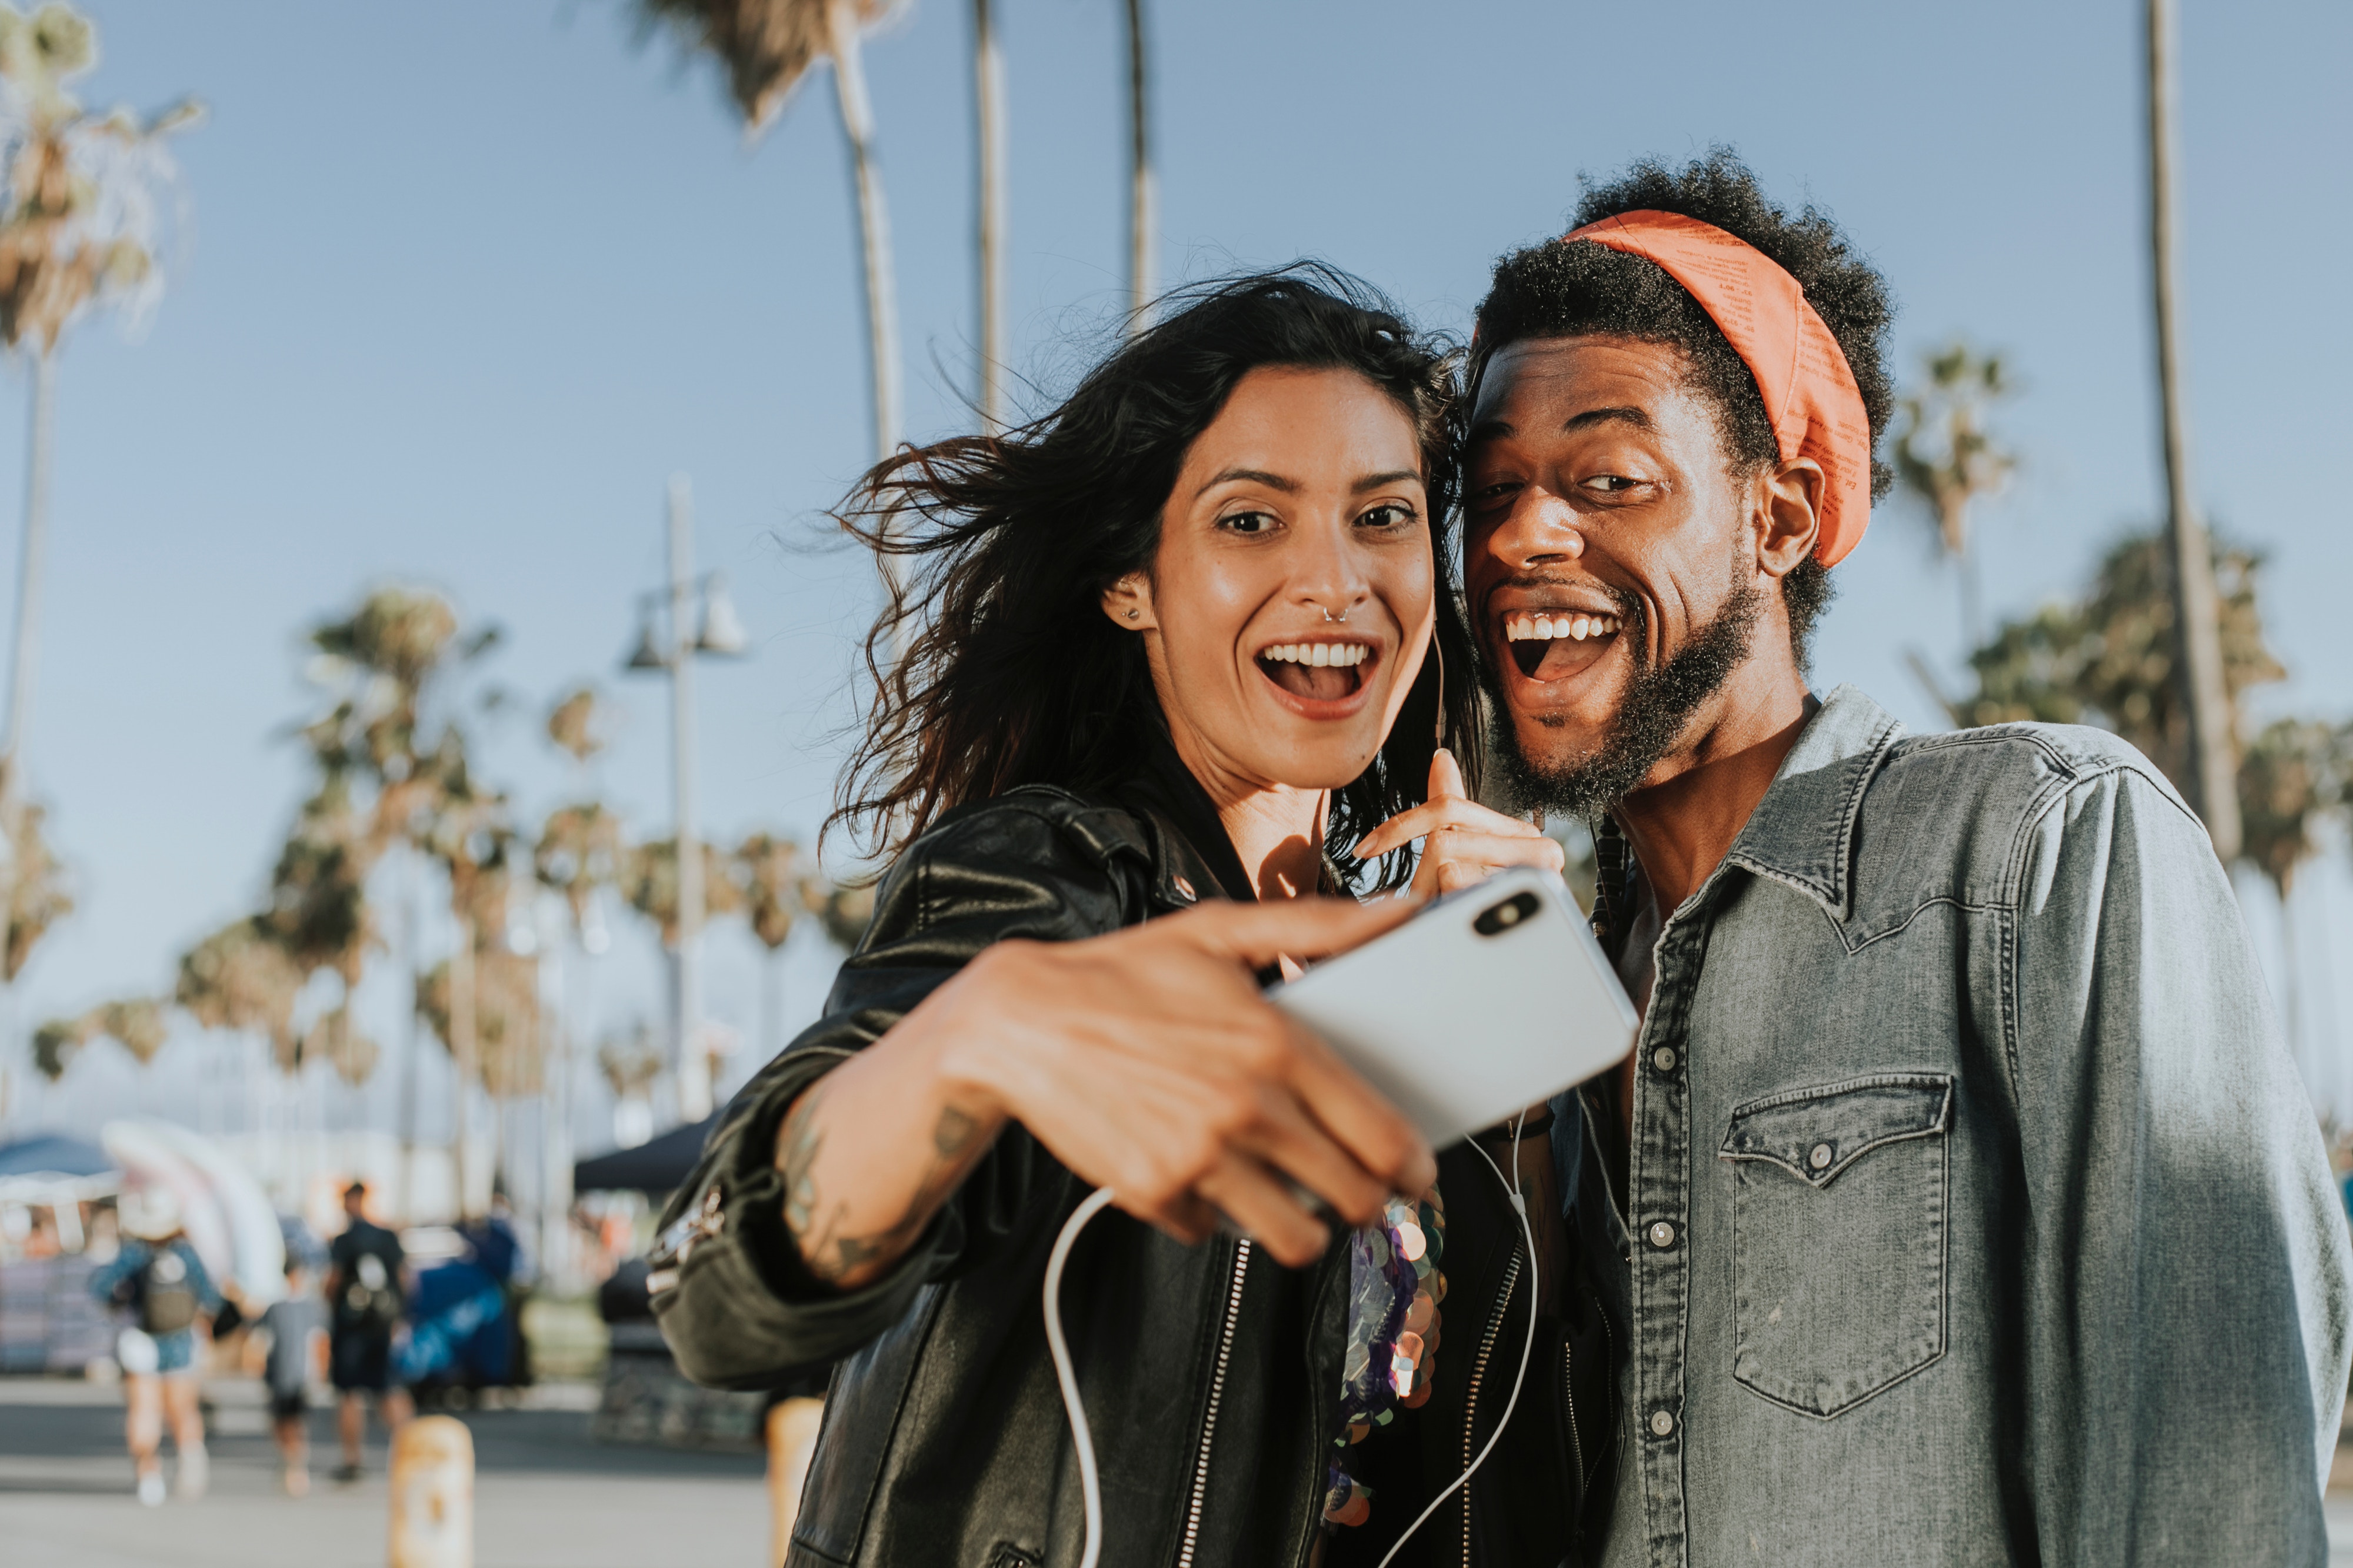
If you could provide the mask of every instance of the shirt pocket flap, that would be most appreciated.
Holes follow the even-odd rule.
[[[1820,1189],[1873,1150],[1888,1143],[1935,1135],[1945,1131],[1950,1117],[1953,1078],[1947,1074],[1883,1074],[1831,1085],[1790,1090],[1746,1104],[1733,1112],[1719,1159],[1768,1161]]]

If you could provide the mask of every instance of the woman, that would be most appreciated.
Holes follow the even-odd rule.
[[[739,1095],[665,1223],[649,1286],[681,1367],[702,1382],[771,1387],[797,1370],[838,1362],[791,1563],[1009,1564],[1076,1561],[1082,1531],[1077,1472],[1038,1308],[1048,1252],[1072,1209],[1100,1184],[1117,1201],[1074,1247],[1061,1298],[1103,1471],[1105,1564],[1303,1563],[1323,1534],[1335,1442],[1380,1418],[1342,1402],[1357,1277],[1316,1205],[1355,1226],[1430,1187],[1437,1166],[1412,1128],[1314,1038],[1219,1005],[1255,993],[1252,973],[1355,944],[1402,918],[1407,906],[1303,905],[1212,921],[1202,903],[1279,904],[1349,886],[1333,854],[1419,799],[1439,742],[1472,722],[1469,652],[1442,534],[1452,499],[1450,363],[1346,279],[1297,268],[1205,289],[1097,367],[1060,409],[1022,431],[911,451],[871,474],[849,515],[875,547],[918,570],[869,640],[880,690],[838,815],[898,853],[823,1018]],[[1203,1026],[1181,1059],[1057,1033],[1055,1009],[1101,984],[1147,988]],[[1556,845],[1467,803],[1485,863],[1560,864]],[[1364,868],[1374,887],[1405,880],[1401,855]]]
[[[196,1374],[199,1323],[219,1310],[223,1300],[195,1248],[183,1235],[179,1204],[169,1189],[133,1187],[117,1200],[117,1223],[121,1240],[117,1256],[91,1274],[88,1287],[100,1301],[129,1310],[131,1322],[118,1336],[118,1358],[125,1385],[127,1444],[134,1464],[138,1499],[146,1506],[159,1506],[166,1497],[158,1450],[167,1417],[178,1452],[177,1492],[184,1499],[200,1498],[206,1489],[207,1459]]]

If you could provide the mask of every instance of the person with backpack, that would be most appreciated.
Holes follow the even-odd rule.
[[[198,1254],[182,1232],[181,1205],[168,1188],[133,1188],[117,1199],[117,1224],[123,1241],[115,1258],[90,1275],[90,1289],[100,1300],[127,1310],[130,1321],[118,1337],[117,1355],[126,1390],[126,1441],[134,1464],[138,1498],[144,1506],[159,1506],[166,1497],[159,1455],[163,1427],[168,1416],[178,1457],[177,1492],[184,1500],[200,1497],[206,1489],[208,1468],[196,1375],[198,1323],[221,1309],[222,1300]]]
[[[361,1477],[364,1430],[364,1396],[372,1394],[387,1431],[397,1429],[414,1412],[407,1392],[393,1376],[393,1339],[406,1310],[404,1286],[405,1254],[396,1235],[364,1217],[365,1184],[353,1181],[343,1194],[348,1226],[330,1243],[327,1298],[330,1313],[330,1380],[339,1394],[338,1426],[343,1460],[334,1474],[337,1481],[355,1481]]]

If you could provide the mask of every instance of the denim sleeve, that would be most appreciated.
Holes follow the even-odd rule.
[[[2005,1042],[2018,1093],[2027,1212],[2022,1227],[2023,1375],[2015,1391],[2042,1561],[2053,1564],[2325,1563],[2322,1490],[2347,1388],[2352,1252],[2313,1109],[2281,1042],[2232,889],[2200,825],[2161,783],[2128,765],[2076,783],[2027,826],[2011,863],[2019,879],[2006,979]]]

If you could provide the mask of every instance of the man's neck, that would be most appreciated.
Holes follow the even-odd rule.
[[[1677,750],[1654,767],[1642,787],[1627,795],[1614,810],[1654,891],[1662,919],[1670,915],[1704,883],[1733,846],[1808,721],[1820,707],[1791,662],[1759,659],[1743,668],[1694,723]]]

